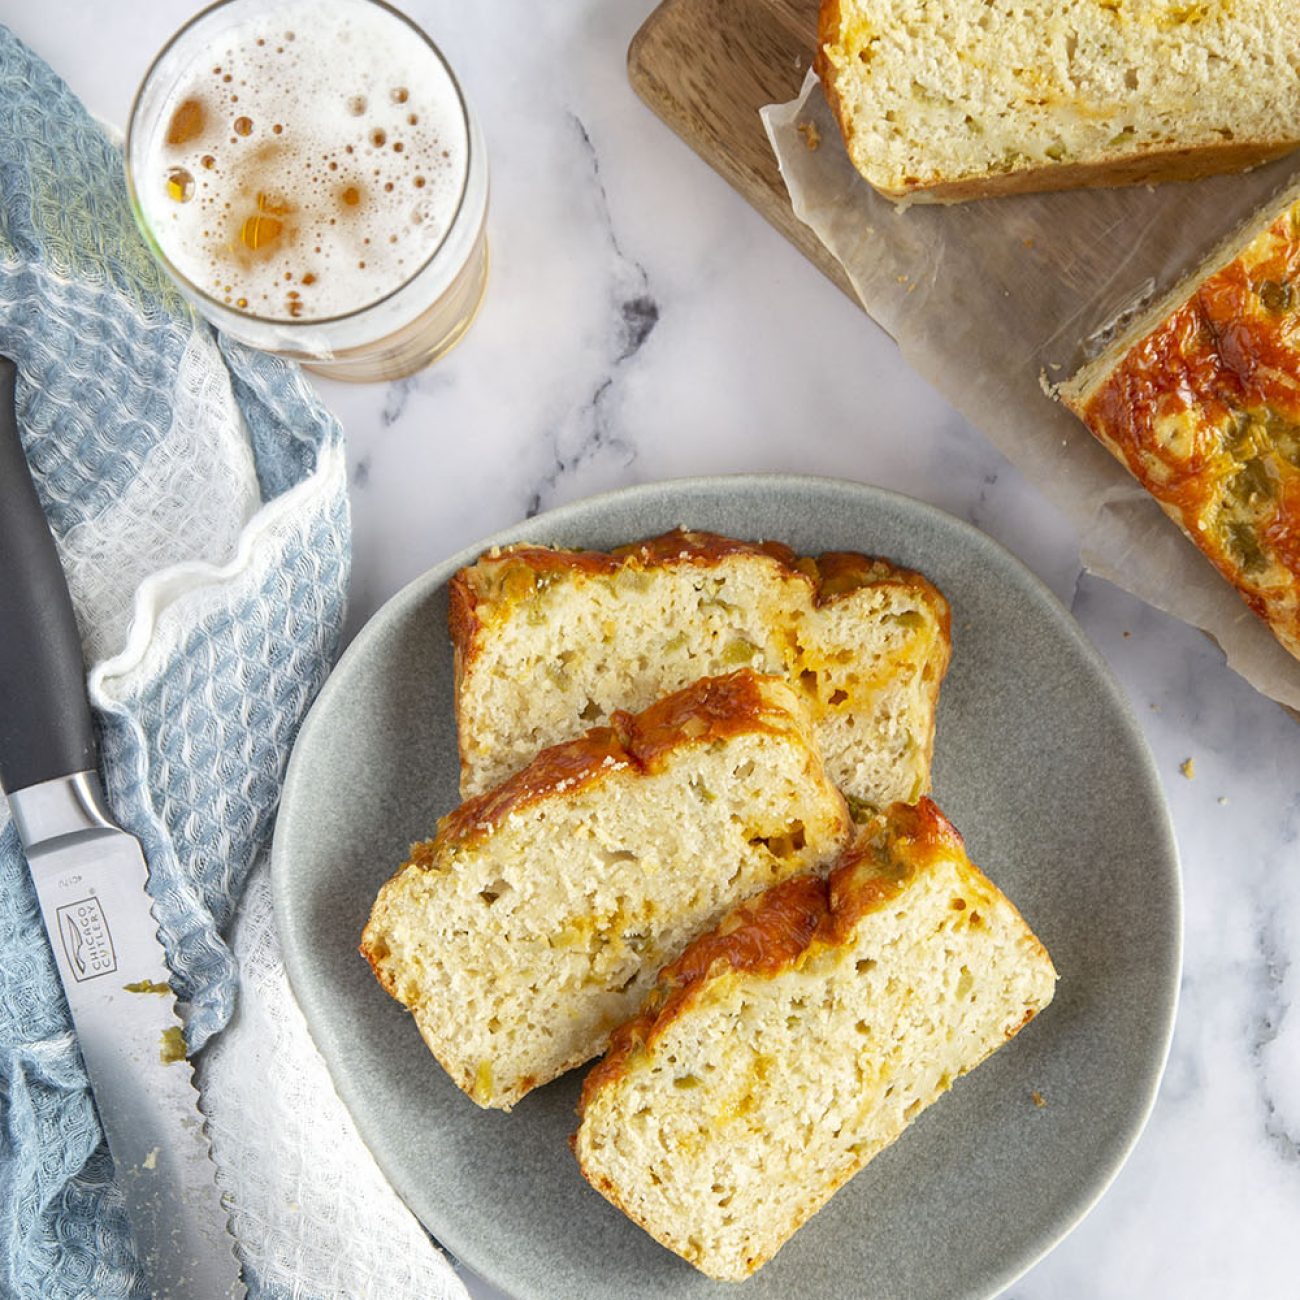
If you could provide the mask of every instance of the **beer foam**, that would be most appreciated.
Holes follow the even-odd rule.
[[[196,61],[192,60],[163,102],[133,178],[146,224],[172,266],[195,287],[229,308],[272,320],[321,320],[350,313],[386,297],[417,273],[440,244],[455,217],[466,182],[470,141],[459,94],[446,68],[418,32],[389,10],[353,0],[282,4],[218,34]]]

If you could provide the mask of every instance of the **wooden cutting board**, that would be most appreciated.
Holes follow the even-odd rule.
[[[819,0],[664,0],[639,30],[629,49],[629,80],[642,100],[852,299],[857,301],[844,272],[816,237],[794,214],[758,112],[765,104],[788,101],[796,95],[812,62]]]
[[[819,0],[663,0],[635,35],[628,53],[629,78],[637,94],[660,118],[855,302],[859,301],[841,267],[794,212],[758,112],[764,105],[794,99],[813,60]],[[1282,707],[1300,723],[1300,711]]]

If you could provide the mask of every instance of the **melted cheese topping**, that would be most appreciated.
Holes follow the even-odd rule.
[[[1300,658],[1300,205],[1290,206],[1233,261],[1203,282],[1182,306],[1131,348],[1092,395],[1081,413],[1089,427],[1127,466],[1275,632],[1290,652]]]

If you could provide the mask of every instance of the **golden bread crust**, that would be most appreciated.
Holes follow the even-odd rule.
[[[400,1002],[396,983],[386,961],[387,953],[378,941],[372,916],[364,929],[358,950],[370,967],[376,979],[387,994]]]
[[[765,557],[794,572],[800,559],[792,549],[778,542],[746,542],[717,534],[679,529],[605,552],[567,549],[523,543],[485,553],[475,564],[459,571],[450,582],[449,628],[458,663],[468,663],[475,653],[475,641],[490,609],[496,617],[504,617],[507,610],[532,597],[541,586],[561,575],[612,575],[624,569],[642,570],[683,565],[714,567],[730,556]]]
[[[512,608],[533,597],[540,586],[569,575],[612,575],[624,570],[643,571],[684,566],[711,569],[732,557],[762,558],[776,565],[783,576],[807,582],[815,605],[826,605],[866,586],[894,584],[922,590],[939,613],[945,640],[950,637],[950,612],[945,598],[924,575],[881,558],[854,552],[829,552],[817,557],[799,555],[787,545],[772,541],[744,541],[709,532],[681,528],[606,552],[562,549],[524,543],[488,553],[453,577],[449,591],[449,627],[455,658],[457,697],[466,670],[478,653],[479,639],[487,624],[506,618]]]
[[[973,890],[993,897],[998,891],[966,857],[963,838],[928,796],[914,805],[895,804],[860,828],[854,840],[846,847],[828,877],[812,874],[789,879],[732,910],[713,930],[694,941],[679,958],[663,970],[638,1015],[613,1032],[605,1057],[588,1073],[577,1110],[581,1118],[601,1090],[621,1078],[638,1055],[653,1048],[655,1042],[712,980],[733,971],[770,978],[806,962],[818,950],[846,945],[863,915],[883,907],[903,892],[913,877],[958,854]],[[1044,947],[1034,938],[1037,953],[1050,962]]]
[[[573,794],[620,769],[633,768],[645,775],[662,770],[673,752],[691,744],[708,744],[741,733],[766,732],[785,735],[797,724],[790,710],[799,706],[783,680],[744,669],[725,676],[702,679],[661,700],[639,714],[615,713],[609,726],[592,728],[582,737],[542,750],[529,765],[495,788],[469,800],[440,820],[436,838],[413,846],[409,862],[428,869],[442,850],[452,845],[467,843],[488,833],[513,813],[554,795]]]
[[[813,69],[820,81],[824,94],[832,113],[838,124],[847,148],[852,158],[854,133],[852,119],[845,109],[838,88],[836,70],[827,53],[828,48],[839,43],[842,24],[841,0],[822,0],[818,15],[817,41],[814,56]]]
[[[873,184],[879,193],[894,200],[942,204],[1030,193],[1087,188],[1110,188],[1191,180],[1250,169],[1295,150],[1295,142],[1236,140],[1189,147],[1171,146],[1135,154],[1108,154],[1090,162],[1066,162],[1037,165],[991,174],[981,174],[950,180],[915,181],[895,189]]]
[[[1061,390],[1062,400],[1147,490],[1268,625],[1286,649],[1300,659],[1300,199],[1294,199],[1230,260],[1203,280],[1142,338],[1121,341],[1120,352]]]

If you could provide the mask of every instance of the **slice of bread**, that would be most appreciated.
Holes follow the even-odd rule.
[[[616,712],[609,725],[545,751],[503,785],[461,806],[440,822],[436,839],[413,846],[410,860],[380,890],[360,947],[385,989],[411,1010],[426,1043],[458,1085],[482,1106],[509,1109],[522,1095],[604,1050],[609,1031],[635,1010],[659,968],[736,901],[787,877],[829,863],[847,838],[851,824],[843,799],[827,778],[800,698],[784,681],[746,671],[698,682],[635,716]]]
[[[1294,276],[1300,260],[1300,186],[1295,185],[1212,254],[1204,264],[1130,325],[1105,351],[1058,390],[1058,396],[1153,497],[1267,624],[1287,651],[1300,659],[1300,287]]]
[[[917,1114],[1022,1028],[1052,998],[1056,975],[1047,953],[1009,901],[972,865],[956,832],[928,798],[915,807],[897,805],[862,829],[827,881],[815,875],[791,879],[739,907],[663,972],[640,1015],[614,1033],[610,1051],[585,1080],[574,1150],[587,1181],[652,1235],[712,1278],[739,1281],[759,1267],[856,1172],[900,1134]]]
[[[1253,166],[1300,146],[1300,8],[1273,0],[1070,0],[1026,5],[1023,0],[940,0],[922,5],[898,0],[822,0],[816,67],[855,166],[874,187],[889,197],[945,202],[1030,191],[1188,179]]]
[[[746,666],[786,676],[807,697],[828,771],[846,795],[877,807],[899,800],[913,801],[928,790],[938,692],[950,656],[949,606],[933,585],[917,573],[852,552],[801,558],[780,543],[748,543],[708,533],[680,530],[609,553],[522,546],[491,552],[452,579],[450,619],[456,666],[456,706],[464,794],[478,793],[523,765],[542,747],[567,739],[623,708],[636,710],[696,679]]]

